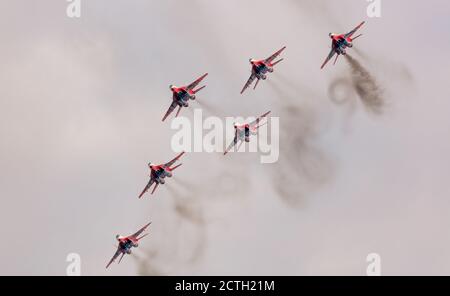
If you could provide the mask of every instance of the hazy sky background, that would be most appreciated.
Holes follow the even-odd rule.
[[[450,5],[447,1],[382,0],[382,18],[367,18],[365,0],[327,1],[217,1],[83,0],[80,20],[66,17],[66,0],[0,0],[0,138],[0,197],[0,230],[5,242],[0,247],[1,275],[65,275],[67,254],[73,252],[81,254],[83,275],[167,274],[172,275],[365,275],[367,254],[374,252],[381,254],[383,275],[450,275],[450,181],[449,97]],[[160,187],[154,197],[136,198],[148,180],[147,162],[163,163],[172,158],[170,122],[160,123],[170,103],[169,84],[186,85],[205,72],[211,73],[206,79],[207,88],[199,94],[206,115],[229,116],[251,116],[271,110],[281,123],[280,163],[272,165],[260,165],[258,154],[187,154],[175,178]],[[386,108],[381,115],[370,114],[350,91],[345,105],[335,105],[327,94],[330,84],[338,78],[348,77],[350,70],[345,58],[321,71],[320,67],[330,48],[329,32],[345,33],[364,20],[368,21],[350,53],[371,72],[385,92]],[[258,89],[238,95],[250,72],[248,58],[264,58],[286,44],[285,59]],[[150,234],[130,256],[105,271],[105,266],[115,251],[115,234],[129,235],[151,220]],[[192,111],[182,110],[182,115],[192,118]]]

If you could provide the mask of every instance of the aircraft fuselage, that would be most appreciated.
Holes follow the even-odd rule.
[[[273,68],[268,66],[267,64],[262,61],[255,61],[257,62],[252,62],[252,70],[255,76],[259,79],[265,80],[266,78],[266,73],[271,72],[273,72]]]

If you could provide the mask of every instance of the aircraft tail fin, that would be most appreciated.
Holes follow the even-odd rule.
[[[178,109],[175,117],[179,117],[178,116],[182,108],[182,106],[178,106],[180,107]]]
[[[339,53],[338,55],[337,53],[336,58],[333,64],[334,65],[335,65],[339,57]]]
[[[181,166],[183,164],[179,164],[175,166],[171,168],[170,167],[170,171],[172,171]]]
[[[278,64],[279,63],[284,60],[283,58],[279,60],[273,63],[272,62],[272,66],[274,66]]]
[[[198,90],[193,90],[194,95],[196,93],[197,93],[206,87],[206,86],[207,85],[203,86],[197,89]]]
[[[253,89],[256,89],[257,86],[260,80],[261,79],[257,79],[257,80]]]
[[[364,35],[363,34],[359,34],[359,35],[351,39],[353,40],[351,41],[355,40],[360,37]]]
[[[148,235],[150,233],[147,233],[143,235],[140,237],[135,239],[138,241]]]
[[[157,188],[159,184],[160,183],[156,183],[156,184],[153,189],[151,193],[152,195],[154,193]]]
[[[126,253],[122,253],[122,254],[118,262],[118,265],[120,263],[125,254]]]

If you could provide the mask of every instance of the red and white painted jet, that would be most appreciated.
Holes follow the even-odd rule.
[[[337,54],[334,64],[336,64],[337,60],[340,55],[346,55],[346,48],[349,47],[349,48],[353,47],[353,40],[357,39],[359,37],[363,35],[361,34],[353,38],[352,36],[356,33],[356,31],[362,27],[365,23],[366,22],[362,22],[354,29],[348,33],[346,34],[336,34],[330,33],[329,35],[332,40],[332,44],[330,53],[329,54],[324,62],[321,67],[322,70],[326,64],[333,58],[333,56]]]
[[[140,238],[141,233],[145,231],[147,227],[152,223],[150,222],[144,226],[139,230],[135,233],[129,236],[124,237],[116,234],[116,238],[119,243],[117,247],[117,251],[107,265],[106,267],[107,269],[110,265],[112,263],[121,255],[122,255],[119,260],[118,263],[120,263],[122,259],[125,254],[131,254],[132,248],[134,247],[138,247],[139,243],[138,244],[139,240],[148,235],[148,233],[143,235]]]
[[[179,164],[173,167],[172,167],[175,163],[185,152],[182,152],[176,157],[167,163],[159,165],[155,165],[151,163],[148,163],[148,167],[150,168],[150,179],[148,183],[142,192],[139,196],[140,199],[150,188],[155,182],[156,184],[151,193],[152,194],[154,193],[159,184],[164,184],[165,182],[165,177],[172,177],[172,172],[177,168],[183,164]]]
[[[172,113],[178,105],[178,109],[175,117],[177,117],[182,107],[188,107],[189,105],[188,100],[196,100],[196,94],[201,90],[207,86],[203,86],[195,90],[193,89],[197,87],[197,85],[209,74],[207,73],[202,76],[189,85],[185,86],[178,87],[170,84],[170,89],[173,94],[172,98],[172,102],[169,108],[164,116],[162,120],[163,121]]]
[[[252,72],[250,77],[246,83],[241,91],[241,95],[248,87],[250,87],[254,80],[257,79],[254,88],[255,89],[261,79],[264,80],[267,78],[266,74],[267,72],[271,73],[274,71],[273,67],[277,64],[283,60],[283,59],[273,62],[285,49],[287,47],[285,46],[279,50],[272,55],[268,58],[263,60],[257,60],[251,59],[249,60],[252,67]]]
[[[235,122],[234,126],[235,130],[235,135],[233,141],[225,151],[224,154],[225,156],[239,141],[239,147],[236,149],[239,150],[241,144],[245,141],[245,142],[249,142],[250,140],[250,135],[255,135],[260,126],[262,126],[260,123],[262,119],[263,119],[269,115],[271,111],[270,110],[253,121],[249,123],[240,124]]]

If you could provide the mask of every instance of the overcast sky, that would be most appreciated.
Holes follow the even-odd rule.
[[[0,198],[0,228],[4,241],[0,247],[1,275],[65,275],[67,253],[80,253],[82,275],[124,275],[147,274],[182,275],[365,275],[368,253],[381,254],[383,275],[450,275],[450,261],[450,175],[449,100],[450,4],[446,1],[382,1],[382,18],[367,18],[365,0],[326,1],[148,0],[81,0],[81,19],[72,19],[66,16],[66,0],[0,0],[0,138]],[[185,85],[207,71],[207,88],[197,95],[204,105],[193,102],[190,108],[203,108],[204,116],[251,116],[272,110],[272,115],[280,118],[280,161],[271,165],[260,164],[258,154],[191,153],[184,156],[182,167],[176,171],[176,178],[159,187],[154,197],[136,198],[148,180],[147,162],[162,163],[172,158],[170,121],[160,122],[171,101],[169,84]],[[339,89],[344,103],[336,105],[328,89],[336,81],[350,77],[350,67],[344,58],[320,71],[320,67],[330,48],[329,32],[345,33],[364,20],[368,21],[350,53],[368,70],[383,90],[384,107],[382,114],[372,114],[351,89]],[[250,73],[249,58],[265,58],[285,44],[284,61],[258,88],[238,95]],[[105,266],[115,251],[115,234],[129,235],[151,220],[150,234],[129,257],[105,270]],[[192,119],[193,111],[183,110],[182,115]]]

